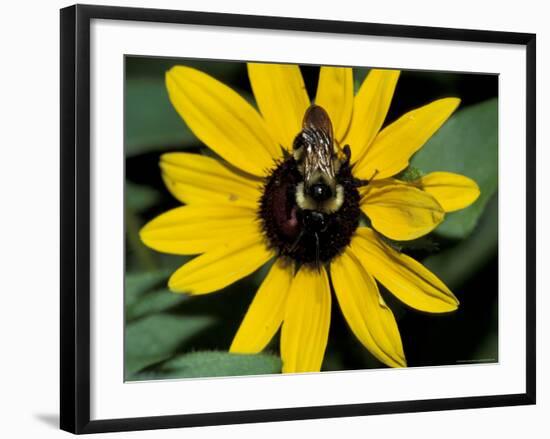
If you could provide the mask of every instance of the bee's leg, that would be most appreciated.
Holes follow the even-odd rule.
[[[317,232],[315,232],[314,235],[315,235],[316,245],[316,256],[315,265],[319,271],[321,266],[320,261],[320,246],[319,237]]]
[[[302,133],[301,131],[294,139],[293,142],[293,149],[295,150],[299,149],[303,146],[304,142],[304,141]]]
[[[362,179],[354,178],[354,180],[353,182],[356,188],[362,187],[368,185],[379,172],[379,171],[380,170],[376,169],[373,174],[369,179]]]
[[[290,157],[291,156],[291,152],[287,151],[289,150],[281,146],[280,148],[283,156],[283,159],[286,159]]]
[[[303,147],[306,141],[304,137],[305,135],[304,131],[301,131],[295,138],[293,142],[293,146],[291,154],[293,155],[294,159],[298,161],[302,158],[303,154]]]
[[[354,179],[353,183],[356,188],[363,187],[367,185],[368,185],[370,180],[354,178]]]
[[[303,236],[304,234],[304,230],[302,229],[299,234],[298,236],[292,245],[289,251],[292,252],[295,250],[299,242]]]
[[[346,144],[342,149],[342,151],[345,157],[345,161],[344,163],[345,165],[349,165],[350,164],[351,156],[351,150],[349,144]]]

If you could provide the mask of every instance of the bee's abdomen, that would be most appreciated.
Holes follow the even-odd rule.
[[[300,232],[301,226],[297,216],[297,207],[295,201],[296,184],[300,177],[294,160],[287,160],[278,167],[266,183],[263,196],[261,200],[260,212],[260,219],[262,220],[268,239],[278,247],[286,247],[285,243],[296,239]]]

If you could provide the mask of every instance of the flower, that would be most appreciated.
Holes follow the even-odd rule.
[[[413,240],[430,232],[442,222],[446,212],[462,209],[475,201],[480,194],[476,183],[465,176],[437,171],[407,183],[394,177],[408,167],[410,157],[438,130],[460,104],[457,98],[442,98],[409,112],[382,129],[400,72],[393,70],[371,70],[355,96],[351,68],[321,67],[315,104],[330,120],[340,153],[350,147],[337,161],[336,187],[340,201],[321,214],[302,205],[304,173],[296,153],[299,147],[294,143],[302,131],[305,114],[311,104],[298,66],[249,63],[248,73],[258,110],[235,91],[205,73],[189,67],[177,66],[167,72],[166,83],[171,103],[196,136],[221,158],[182,152],[163,154],[160,165],[167,188],[183,205],[154,218],[140,231],[142,242],[159,252],[198,256],[180,267],[168,280],[171,291],[199,295],[217,291],[250,274],[274,258],[274,263],[258,290],[230,347],[232,353],[256,353],[263,350],[282,325],[280,349],[284,372],[320,371],[328,338],[333,289],[343,315],[355,336],[379,361],[394,368],[407,366],[396,318],[379,293],[378,281],[401,301],[415,309],[432,313],[445,313],[457,309],[458,300],[442,281],[417,261],[393,248],[382,236],[399,241]],[[369,227],[360,222],[363,214],[370,222]]]

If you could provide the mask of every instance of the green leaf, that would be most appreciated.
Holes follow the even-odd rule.
[[[480,188],[481,194],[477,201],[466,209],[448,214],[444,222],[436,229],[436,233],[444,237],[454,239],[460,239],[470,234],[475,227],[489,200],[497,190],[498,184],[498,103],[497,99],[492,99],[458,111],[426,144],[411,160],[411,165],[427,173],[435,171],[445,171],[458,173],[469,177],[476,181]]]
[[[189,297],[186,295],[174,293],[166,289],[161,289],[146,293],[132,303],[127,305],[126,310],[126,320],[129,321],[137,319],[147,315],[152,314],[166,310],[180,304]]]
[[[140,212],[153,206],[159,201],[160,195],[156,190],[148,186],[135,184],[127,180],[126,179],[125,192],[126,207],[133,212]]]
[[[125,139],[126,157],[154,150],[163,150],[174,149],[174,146],[183,147],[200,144],[177,113],[169,100],[163,76],[150,78],[127,78],[126,83],[125,106]]]
[[[457,244],[437,254],[430,256],[423,261],[423,264],[433,271],[451,288],[456,288],[465,280],[469,278],[489,260],[496,253],[498,246],[498,194],[495,194],[489,202],[485,211],[473,233],[465,239]]]
[[[237,376],[269,374],[281,373],[281,362],[280,358],[274,355],[265,353],[259,354],[234,354],[226,352],[214,351],[199,351],[177,356],[163,363],[157,371],[146,372],[139,374],[138,379],[165,378],[163,379],[210,377]]]
[[[498,329],[495,329],[484,336],[472,357],[477,362],[485,362],[490,361],[494,362],[498,361]],[[498,328],[498,306],[496,303],[491,314],[492,325],[494,328]]]
[[[144,294],[152,289],[161,285],[165,286],[167,282],[167,279],[170,274],[170,270],[157,270],[159,271],[126,273],[125,280],[125,307],[131,306]]]
[[[354,94],[358,94],[357,93],[363,82],[366,78],[368,74],[371,69],[369,68],[359,67],[355,67],[357,68],[353,68],[354,88]]]
[[[422,171],[412,166],[408,166],[407,168],[398,174],[395,178],[396,178],[403,181],[411,182],[416,180],[422,177],[424,174]]]
[[[189,316],[160,313],[143,318],[131,323],[127,324],[125,334],[125,379],[130,379],[134,373],[148,366],[171,357],[175,351],[187,341],[213,324],[215,320],[210,316]]]

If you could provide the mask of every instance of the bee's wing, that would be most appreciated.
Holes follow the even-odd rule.
[[[325,143],[330,146],[330,151],[334,151],[342,161],[346,160],[347,155],[349,155],[334,138],[333,133],[333,127],[328,113],[321,107],[317,105],[311,105],[306,112],[303,121],[303,129],[315,130],[320,131],[324,134],[323,137]]]
[[[315,105],[311,105],[307,110],[304,116],[302,132],[308,140],[304,157],[304,176],[305,180],[308,185],[322,176],[329,182],[333,180],[335,175],[333,161],[334,145],[332,123],[327,113],[322,107]]]
[[[326,136],[331,146],[333,142],[333,129],[331,121],[329,116],[325,110],[321,107],[317,105],[311,105],[306,111],[303,121],[303,129],[319,130],[323,132]]]

